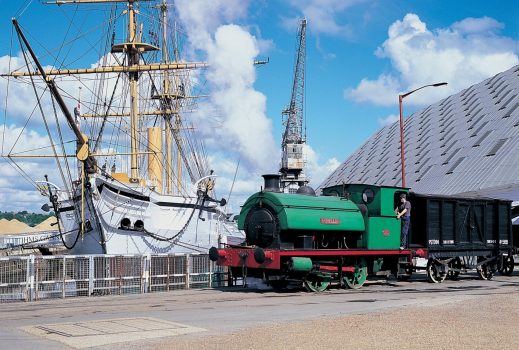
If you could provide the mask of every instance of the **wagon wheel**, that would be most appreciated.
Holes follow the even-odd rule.
[[[441,271],[441,264],[437,262],[432,258],[431,257],[428,261],[426,269],[428,281],[434,283],[440,283],[444,281],[446,277],[447,274]]]
[[[352,272],[346,272],[344,275],[343,280],[348,287],[352,289],[359,289],[365,282],[367,278],[367,264],[365,258],[360,258],[355,261],[354,266],[355,270]]]
[[[506,255],[508,256],[503,256],[503,263],[499,270],[499,272],[503,275],[511,275],[514,269],[514,260],[512,255]]]
[[[330,284],[329,280],[322,277],[324,276],[309,274],[304,278],[303,283],[304,287],[309,291],[314,292],[321,292],[327,289]]]
[[[476,268],[479,278],[485,280],[490,280],[493,276],[495,271],[491,267],[489,263],[485,263],[485,264],[480,265]],[[480,255],[477,259],[478,263],[486,259],[485,257],[481,256]]]
[[[490,268],[488,264],[484,264],[482,265],[481,265],[476,268],[479,278],[485,280],[490,280],[493,276],[494,273],[493,272]]]
[[[453,280],[457,280],[460,274],[460,271],[456,271],[450,270],[451,269],[455,269],[460,270],[462,266],[462,263],[460,258],[458,257],[456,257],[449,262],[449,269],[447,276],[448,278]]]

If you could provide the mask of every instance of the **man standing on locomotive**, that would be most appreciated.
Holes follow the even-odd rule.
[[[411,203],[406,200],[406,194],[400,194],[400,200],[401,204],[395,208],[395,214],[397,215],[397,219],[401,219],[401,244],[400,249],[407,249],[408,233],[410,223],[411,207]]]

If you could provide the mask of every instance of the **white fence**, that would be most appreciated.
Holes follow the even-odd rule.
[[[209,259],[207,254],[179,254],[174,255],[97,255],[29,256],[7,257],[0,258],[0,302],[23,301],[30,301],[51,298],[62,298],[103,295],[137,294],[171,290],[209,287],[221,285],[223,273],[214,270],[213,264]]]

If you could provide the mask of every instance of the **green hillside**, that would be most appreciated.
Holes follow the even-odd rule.
[[[19,221],[23,222],[32,227],[36,226],[48,218],[55,216],[52,212],[48,214],[44,214],[28,213],[27,211],[15,212],[4,212],[0,211],[0,219],[5,218],[6,220],[10,220],[15,219]]]

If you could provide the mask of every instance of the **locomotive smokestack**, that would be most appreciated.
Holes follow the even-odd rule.
[[[279,193],[281,192],[280,187],[280,175],[276,174],[266,174],[261,176],[264,178],[264,191],[267,192],[274,192]]]

